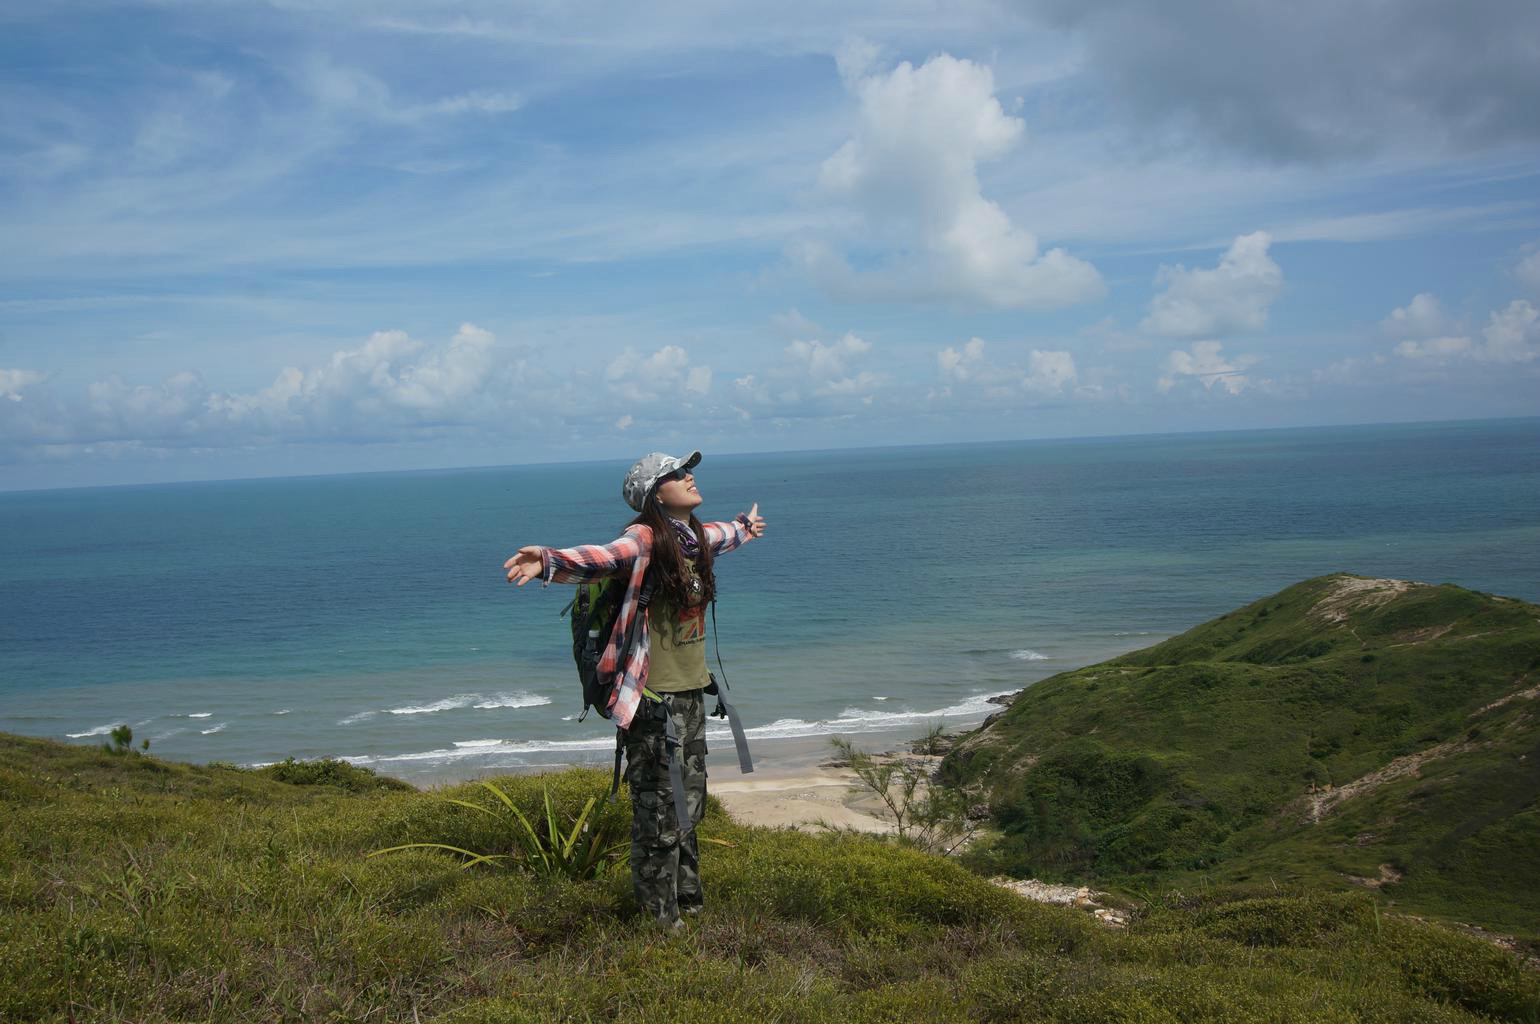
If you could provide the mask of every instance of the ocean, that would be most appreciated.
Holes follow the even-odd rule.
[[[762,751],[779,739],[920,733],[933,724],[969,727],[994,708],[987,700],[1068,669],[1151,644],[1304,578],[1337,571],[1447,583],[1540,602],[1540,418],[720,456],[708,452],[697,472],[704,519],[728,518],[758,501],[769,532],[718,562],[720,653],[733,696]],[[289,757],[339,756],[415,782],[608,758],[614,729],[596,715],[577,722],[581,701],[562,609],[570,588],[507,585],[500,565],[522,544],[570,545],[614,539],[631,516],[618,491],[630,461],[0,493],[0,730],[92,744],[123,723],[165,758],[258,764]],[[711,724],[714,765],[734,765],[726,725]]]

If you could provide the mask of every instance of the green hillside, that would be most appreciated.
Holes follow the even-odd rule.
[[[1094,880],[1130,891],[1229,883],[1375,889],[1394,906],[1535,938],[1540,926],[1540,606],[1470,590],[1340,574],[1307,580],[1150,648],[1042,681],[1018,695],[1006,711],[964,739],[942,765],[945,779],[981,794],[1003,834],[971,855],[983,867],[1052,880]]]
[[[1031,904],[948,861],[867,838],[742,827],[711,806],[702,848],[709,906],[682,934],[664,936],[638,919],[624,870],[588,881],[541,877],[520,866],[461,868],[456,856],[423,850],[368,858],[379,847],[428,839],[480,850],[511,848],[495,821],[443,798],[486,799],[471,785],[433,793],[410,791],[341,765],[279,766],[258,772],[196,766],[0,734],[0,1022],[414,1022],[445,1024],[621,1020],[643,1022],[1134,1022],[1459,1022],[1540,1020],[1540,980],[1512,954],[1470,936],[1384,912],[1373,894],[1204,895],[1138,906],[1128,930],[1107,929],[1079,910]],[[608,788],[602,772],[575,771],[502,780],[525,813],[537,814],[547,788],[561,814]],[[600,805],[603,823],[625,827],[629,807]]]

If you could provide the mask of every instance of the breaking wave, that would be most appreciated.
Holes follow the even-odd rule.
[[[482,757],[498,766],[529,767],[528,755],[554,755],[613,750],[615,741],[612,735],[568,740],[525,740],[486,738],[453,741],[449,747],[399,754],[353,755],[339,758],[357,765],[449,764]],[[935,710],[878,711],[847,708],[834,718],[815,720],[785,718],[744,730],[751,739],[769,739],[886,731],[947,717],[980,716],[995,710],[989,698],[1016,691],[975,694],[955,704]],[[716,749],[731,749],[732,737],[728,726],[710,721],[706,736]]]
[[[120,722],[96,727],[89,730],[77,733],[66,733],[65,735],[70,738],[86,738],[110,734],[113,729],[117,728]]]

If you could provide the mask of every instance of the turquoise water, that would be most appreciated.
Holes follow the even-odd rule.
[[[759,738],[970,724],[990,709],[985,700],[1057,672],[1152,643],[1306,577],[1337,571],[1447,582],[1540,602],[1540,420],[1523,420],[1177,435],[706,458],[697,473],[706,518],[726,518],[758,501],[770,532],[719,562],[721,654],[744,718]],[[630,517],[618,494],[626,462],[0,494],[0,730],[92,743],[123,721],[164,757],[256,763],[288,756],[344,755],[405,778],[534,766],[604,755],[614,740],[603,720],[573,721],[579,694],[559,611],[570,591],[506,585],[500,563],[523,543],[563,545],[611,540]]]

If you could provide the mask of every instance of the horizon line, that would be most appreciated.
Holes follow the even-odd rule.
[[[1134,432],[1028,437],[988,440],[920,442],[840,447],[798,448],[720,452],[715,457],[763,456],[957,447],[975,447],[1044,442],[1065,442],[1127,438],[1152,438],[1220,434],[1272,433],[1318,430],[1398,426],[1443,425],[1540,421],[1540,415],[1493,417],[1373,421],[1283,426]],[[29,488],[7,488],[0,484],[0,495],[38,494],[65,491],[187,486],[260,481],[313,480],[355,477],[447,473],[487,470],[590,465],[625,460],[612,458],[538,460],[519,463],[490,463],[416,468],[292,474],[258,474],[245,476],[103,484],[75,484],[53,487]]]

